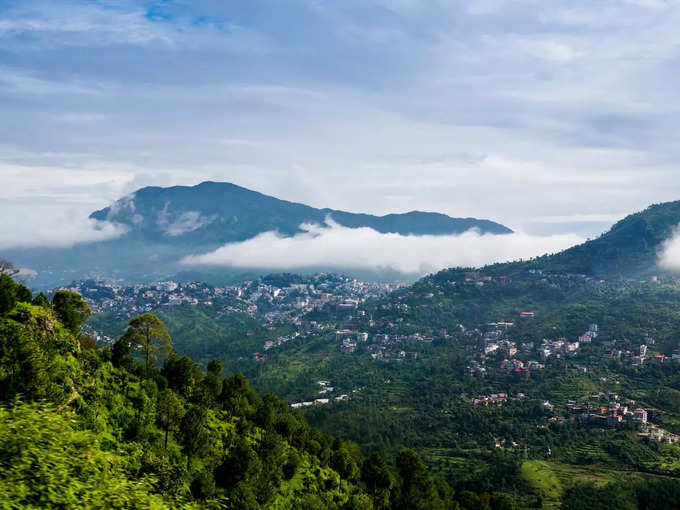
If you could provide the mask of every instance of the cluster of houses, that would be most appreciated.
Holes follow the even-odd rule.
[[[381,297],[398,288],[398,284],[367,282],[341,276],[322,273],[311,277],[307,283],[282,283],[278,287],[265,278],[244,282],[236,286],[215,287],[199,282],[184,283],[173,281],[164,281],[151,284],[125,285],[89,280],[73,284],[69,289],[82,294],[94,312],[113,311],[130,316],[151,311],[160,307],[181,305],[215,307],[218,314],[221,309],[263,315],[267,323],[275,324],[299,322],[299,318],[312,311],[327,305],[335,306],[339,309],[356,309],[365,299]]]
[[[545,364],[532,360],[525,362],[518,359],[506,359],[501,362],[499,369],[501,371],[510,374],[522,379],[529,379],[531,371],[542,370],[545,368]]]
[[[646,423],[642,425],[638,437],[645,438],[664,443],[677,443],[680,439],[678,435],[665,430],[652,423]]]
[[[661,411],[657,409],[634,407],[635,401],[622,401],[618,394],[612,393],[607,394],[598,393],[589,396],[588,400],[584,402],[568,401],[567,406],[568,412],[574,421],[582,425],[597,427],[615,427],[622,423],[630,421],[648,425],[648,419],[657,416]]]
[[[399,350],[401,351],[393,351],[385,349],[383,346],[371,345],[373,346],[369,346],[370,355],[373,360],[388,360],[392,359],[397,360],[403,360],[409,358],[414,359],[418,359],[418,352]]]
[[[621,348],[618,341],[614,340],[608,340],[601,343],[605,353],[605,354],[613,358],[620,359],[629,362],[631,366],[636,367],[642,366],[648,358],[648,347],[645,343],[638,345],[631,350]],[[654,359],[661,363],[665,362],[666,356],[663,354],[655,354]]]
[[[294,403],[290,405],[290,409],[293,410],[315,406],[328,404],[332,402],[345,402],[349,400],[349,394],[342,394],[334,397],[321,397],[313,400]],[[331,385],[330,381],[321,380],[316,382],[320,388],[318,393],[321,395],[326,395],[331,393],[336,389]]]
[[[356,351],[358,344],[369,344],[368,350],[373,352],[372,359],[386,359],[392,357],[390,354],[396,346],[403,345],[411,345],[432,343],[435,338],[416,333],[405,335],[382,333],[377,333],[370,337],[369,333],[358,330],[363,324],[373,328],[379,326],[376,321],[370,320],[362,322],[355,317],[351,317],[343,323],[344,328],[335,330],[335,340],[338,344],[339,351],[346,353],[352,353]],[[364,312],[360,310],[356,313],[363,317]],[[405,353],[403,356],[396,356],[403,358],[407,356]]]
[[[113,311],[123,314],[128,317],[162,307],[183,305],[196,306],[200,305],[212,306],[214,297],[218,295],[217,290],[203,283],[180,283],[172,281],[166,281],[148,285],[139,284],[126,286],[107,282],[96,282],[92,280],[74,283],[66,289],[79,293],[85,298],[93,312]]]
[[[539,349],[539,357],[544,361],[552,357],[559,358],[566,356],[572,356],[578,354],[580,346],[580,341],[570,342],[565,338],[559,338],[554,340],[550,339],[544,339]]]
[[[498,393],[496,394],[484,395],[472,398],[471,402],[475,406],[500,406],[508,400],[508,396],[507,393]]]
[[[501,276],[495,277],[487,275],[484,275],[476,271],[469,271],[464,274],[464,282],[469,284],[473,284],[479,286],[484,286],[485,284],[494,283],[507,284],[512,280],[506,276]]]
[[[288,342],[293,339],[297,338],[301,334],[298,332],[294,332],[289,336],[280,336],[275,340],[268,340],[264,343],[263,347],[265,351],[267,351],[275,347],[280,346]]]
[[[324,405],[328,404],[333,401],[334,402],[343,402],[348,400],[349,396],[345,394],[332,398],[318,398],[311,401],[306,401],[290,404],[290,410],[295,410],[313,406]]]

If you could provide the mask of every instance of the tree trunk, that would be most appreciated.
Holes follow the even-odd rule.
[[[150,340],[147,335],[146,340],[145,350],[146,366],[146,377],[148,378],[149,372],[149,368],[150,362],[149,364],[150,356],[150,351],[151,347]]]

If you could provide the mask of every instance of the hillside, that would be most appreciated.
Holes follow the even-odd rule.
[[[514,274],[531,269],[540,269],[544,271],[582,274],[600,278],[649,276],[661,272],[657,265],[658,254],[663,242],[669,239],[680,222],[680,201],[652,205],[641,212],[632,214],[619,221],[599,237],[553,255],[539,257],[529,262],[498,264],[485,268],[493,274]]]
[[[397,455],[392,469],[380,455],[364,456],[356,444],[344,442],[309,426],[302,414],[289,412],[287,405],[271,393],[262,396],[255,392],[241,374],[224,375],[221,362],[214,360],[203,370],[189,358],[178,356],[162,322],[150,313],[132,318],[125,334],[103,350],[80,331],[90,311],[80,295],[67,291],[57,292],[50,302],[43,293],[34,297],[27,288],[0,273],[0,456],[4,468],[0,472],[0,506],[6,508],[218,508],[256,510],[260,508],[357,510],[418,508],[425,509],[461,508],[448,485],[428,473],[417,453],[405,449]],[[484,500],[494,502],[494,508],[513,508],[510,497],[486,494]],[[462,508],[477,508],[482,496],[469,494]]]

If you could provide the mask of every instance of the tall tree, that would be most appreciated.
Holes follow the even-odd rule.
[[[167,388],[159,394],[157,410],[158,421],[165,431],[165,447],[167,450],[168,436],[171,429],[174,432],[178,431],[185,412],[183,400],[173,391]]]
[[[206,427],[208,418],[207,409],[195,405],[191,405],[186,412],[181,422],[180,429],[180,437],[187,459],[187,470],[191,469],[191,460],[193,456],[198,455],[207,448],[208,440],[208,431]]]
[[[16,295],[16,285],[10,276],[4,274],[0,274],[0,315],[4,315],[14,308],[17,300]]]
[[[86,321],[91,314],[91,311],[87,303],[80,294],[66,290],[61,290],[56,292],[51,303],[59,321],[77,337]]]
[[[368,491],[372,496],[374,509],[385,508],[392,482],[388,468],[383,457],[376,453],[372,453],[364,462],[361,471],[361,478],[365,485]]]
[[[146,313],[139,316],[132,318],[125,336],[127,340],[133,348],[140,352],[144,358],[145,362],[147,377],[149,372],[151,365],[158,359],[159,355],[166,355],[170,352],[171,346],[171,341],[170,336],[164,324],[156,315],[150,313]]]

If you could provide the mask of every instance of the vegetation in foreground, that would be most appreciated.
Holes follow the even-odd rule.
[[[175,354],[163,323],[150,313],[134,318],[125,334],[111,348],[99,349],[91,339],[79,333],[90,311],[80,295],[60,290],[51,301],[42,294],[36,296],[5,273],[0,278],[0,441],[0,505],[4,508],[286,508],[381,509],[515,508],[515,503],[506,495],[466,491],[456,495],[444,481],[429,474],[422,459],[412,450],[402,450],[389,465],[378,455],[363,456],[356,444],[338,440],[308,425],[302,414],[289,412],[287,405],[271,393],[260,397],[240,374],[223,377],[221,362],[210,362],[205,373],[191,359]]]

